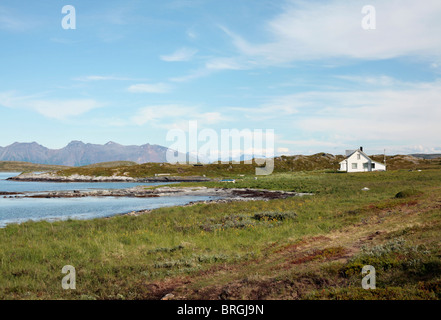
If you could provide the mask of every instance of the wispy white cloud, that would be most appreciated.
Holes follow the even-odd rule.
[[[208,76],[214,72],[215,71],[204,68],[200,68],[202,69],[195,70],[190,72],[186,75],[173,77],[169,79],[169,81],[174,82],[187,82],[204,77]]]
[[[170,9],[175,9],[192,8],[204,4],[204,1],[198,0],[176,0],[169,2],[165,3],[165,6]]]
[[[109,5],[103,7],[99,6],[97,10],[84,12],[82,15],[84,21],[89,24],[93,22],[100,25],[104,25],[109,26],[109,25],[122,26],[127,25],[134,22],[136,15],[137,5],[133,2],[127,2],[121,3],[109,3]]]
[[[364,85],[376,86],[380,86],[384,87],[391,86],[404,85],[405,83],[396,79],[392,77],[383,75],[375,76],[365,76],[343,75],[338,75],[340,76],[335,76],[335,78],[353,82]]]
[[[134,93],[166,93],[170,91],[171,90],[171,86],[167,84],[163,83],[158,83],[154,84],[139,84],[131,85],[128,89],[129,92]]]
[[[362,17],[361,8],[366,5],[365,1],[351,1],[335,0],[323,2],[313,1],[292,1],[287,2],[283,12],[265,24],[265,34],[271,40],[261,43],[253,43],[225,27],[221,27],[231,38],[236,47],[242,55],[259,59],[260,65],[268,65],[299,61],[335,58],[370,59],[385,59],[408,56],[430,59],[441,56],[440,50],[441,44],[441,22],[439,18],[441,14],[441,2],[437,0],[427,0],[422,4],[413,0],[387,1],[372,0],[369,4],[375,6],[377,14],[377,30],[364,30],[361,26]]]
[[[280,147],[276,149],[278,154],[286,155],[289,154],[290,151],[289,148],[284,147]]]
[[[205,65],[207,69],[220,70],[238,70],[245,69],[244,64],[239,61],[235,58],[214,58],[206,62],[206,65]]]
[[[78,116],[85,113],[102,106],[102,104],[92,99],[73,99],[71,100],[40,100],[32,101],[31,108],[43,115],[47,117],[56,119],[61,120],[67,119],[71,117]]]
[[[150,122],[156,122],[161,119],[169,120],[172,118],[181,117],[195,112],[195,108],[191,107],[176,105],[156,105],[152,106],[149,106],[139,109],[136,115],[131,118],[133,122],[138,125],[143,125]]]
[[[196,32],[192,29],[188,29],[186,32],[187,37],[193,40],[197,38],[198,36]]]
[[[85,82],[96,81],[132,81],[136,79],[124,77],[111,76],[95,75],[87,75],[89,76],[84,76],[75,78],[72,80]]]
[[[252,108],[240,107],[229,107],[229,110],[241,112],[242,116],[246,118],[251,120],[260,121],[295,115],[300,111],[298,110],[307,107],[311,107],[314,105],[314,101],[311,99],[301,99],[304,94],[297,94],[293,95],[289,95],[273,97],[267,100],[269,101],[263,103],[259,106],[256,106]],[[307,94],[309,98],[310,98],[310,94]]]
[[[202,121],[207,124],[214,124],[219,122],[228,120],[229,119],[225,117],[219,112],[207,112],[203,113],[199,113],[195,118],[200,120],[198,121]]]
[[[49,39],[52,42],[65,45],[72,45],[77,43],[80,42],[75,40],[64,38],[57,37],[53,37]]]
[[[209,112],[201,112],[201,107],[188,106],[176,104],[169,104],[167,105],[157,105],[147,106],[138,110],[136,114],[131,118],[131,122],[137,125],[152,124],[156,126],[169,129],[174,128],[178,128],[184,130],[188,130],[188,121],[195,120],[202,125],[212,125],[224,121],[229,121],[229,118],[220,113],[215,111]]]
[[[17,31],[24,31],[33,28],[37,23],[34,19],[28,16],[24,17],[20,17],[7,8],[0,5],[0,30]]]
[[[241,62],[235,58],[228,58],[222,57],[224,58],[210,58],[205,62],[204,66],[196,70],[194,70],[185,75],[173,77],[169,79],[172,82],[187,82],[201,78],[206,77],[218,72],[225,70],[242,70],[248,68]]]
[[[354,141],[368,141],[383,144],[400,144],[407,145],[422,144],[432,146],[438,145],[441,134],[441,127],[438,123],[441,118],[441,81],[426,83],[409,83],[398,86],[385,88],[380,87],[374,90],[347,90],[323,92],[313,91],[285,96],[274,100],[291,101],[298,113],[292,115],[292,125],[307,136],[327,136],[327,141],[333,144],[348,143]],[[267,107],[268,114],[272,111],[273,118],[281,118],[285,113],[281,112],[276,102],[272,108]]]
[[[304,140],[300,139],[296,140],[286,140],[280,139],[282,140],[278,140],[278,143],[290,145],[294,146],[296,148],[307,148],[324,147],[328,148],[329,147],[342,147],[345,145],[343,142],[333,141],[329,141],[314,139],[310,139]]]
[[[59,120],[63,120],[86,113],[94,109],[102,107],[104,104],[92,99],[41,99],[41,97],[37,98],[37,96],[19,96],[14,92],[5,92],[0,94],[0,105],[12,109],[25,109],[34,111],[48,118],[51,118]]]
[[[184,47],[179,49],[171,54],[167,55],[162,55],[160,56],[161,60],[169,62],[175,62],[188,61],[192,59],[193,57],[198,51],[197,49],[193,49]]]

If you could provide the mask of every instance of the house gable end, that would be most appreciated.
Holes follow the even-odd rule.
[[[349,160],[349,161],[354,160],[359,160],[357,159],[356,159],[356,155],[359,154],[368,161],[372,161],[369,156],[368,156],[363,152],[359,150],[357,150],[354,152],[345,159],[344,161]]]

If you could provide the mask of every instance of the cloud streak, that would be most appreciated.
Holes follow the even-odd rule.
[[[189,120],[197,120],[200,125],[212,125],[224,121],[229,121],[229,118],[216,111],[206,112],[201,112],[199,107],[188,106],[176,104],[168,104],[166,105],[157,105],[147,106],[138,110],[136,114],[131,118],[131,122],[140,126],[148,124],[168,129],[175,128],[179,128],[183,130],[187,130]]]
[[[124,77],[111,76],[93,75],[88,75],[90,76],[77,77],[72,80],[84,82],[101,81],[132,81],[136,79]]]
[[[161,60],[169,62],[177,62],[188,61],[192,59],[194,55],[198,52],[198,50],[189,48],[181,48],[179,49],[173,53],[168,55],[161,55],[160,58]]]
[[[159,83],[155,84],[137,84],[130,86],[127,90],[132,93],[166,93],[170,91],[171,89],[170,85],[163,83]]]
[[[361,26],[362,15],[361,10],[366,3],[362,1],[353,1],[333,0],[328,2],[305,1],[288,1],[282,13],[265,24],[265,30],[270,40],[262,43],[252,43],[227,28],[222,27],[225,33],[229,35],[241,55],[258,59],[261,65],[272,65],[300,61],[342,58],[376,60],[410,56],[428,59],[435,59],[440,58],[441,34],[441,2],[437,0],[427,0],[423,4],[411,0],[371,1],[370,4],[375,6],[377,14],[377,30],[364,30]]]
[[[33,18],[28,17],[24,18],[22,17],[20,18],[10,10],[7,8],[0,6],[0,30],[6,30],[10,31],[19,32],[27,30],[33,28],[36,24]]]
[[[34,96],[18,96],[13,92],[5,92],[0,94],[0,104],[1,106],[13,109],[22,109],[31,110],[40,114],[48,118],[59,120],[65,120],[69,118],[81,115],[104,105],[93,99],[38,99]]]
[[[388,144],[417,145],[422,144],[432,146],[438,145],[441,134],[441,127],[438,123],[441,118],[441,81],[426,83],[409,83],[387,88],[379,88],[372,90],[347,90],[323,92],[319,91],[313,91],[279,97],[274,100],[273,108],[267,105],[265,109],[268,117],[275,119],[282,117],[287,117],[291,113],[292,125],[300,131],[303,136],[316,137],[326,136],[329,142],[340,144],[345,143],[349,145],[355,141],[368,141],[382,145]],[[292,109],[284,110],[277,104],[278,100],[290,105]],[[296,114],[291,111],[296,109]]]

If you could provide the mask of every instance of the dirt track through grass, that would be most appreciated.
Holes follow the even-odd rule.
[[[428,170],[420,172],[401,171],[367,174],[336,174],[321,172],[280,174],[258,179],[245,179],[233,186],[316,192],[314,196],[242,203],[200,204],[188,207],[161,208],[137,217],[125,216],[84,221],[46,222],[30,222],[18,225],[12,225],[0,230],[0,298],[25,299],[159,299],[168,293],[173,293],[176,299],[434,299],[440,299],[441,254],[440,241],[441,231],[441,170]],[[377,265],[378,289],[372,292],[361,289],[361,265],[371,263]],[[77,269],[77,290],[68,291],[61,289],[61,268],[68,263]],[[396,194],[410,186],[421,191],[404,198],[395,198]],[[291,219],[279,219],[289,212]],[[366,185],[370,191],[361,191]]]

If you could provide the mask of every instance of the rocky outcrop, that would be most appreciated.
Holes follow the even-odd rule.
[[[136,178],[124,176],[92,176],[80,175],[76,174],[68,176],[64,176],[49,172],[50,173],[23,173],[19,175],[14,177],[8,178],[8,180],[21,181],[50,182],[138,182],[142,183],[155,182],[189,182],[210,181],[211,179],[205,177],[195,176],[162,176],[154,177]]]
[[[124,189],[113,189],[82,191],[78,190],[66,191],[56,191],[33,193],[24,193],[13,197],[40,198],[69,198],[92,197],[154,197],[177,196],[209,196],[231,201],[238,200],[265,200],[286,198],[296,196],[310,195],[311,194],[293,192],[256,189],[222,188],[192,187],[169,187],[167,186],[152,188],[141,186]]]

